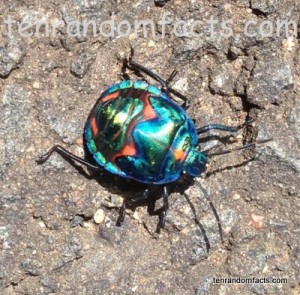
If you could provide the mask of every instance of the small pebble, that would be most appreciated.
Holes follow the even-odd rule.
[[[134,292],[138,289],[138,286],[134,286],[132,289],[133,293]]]
[[[94,222],[97,224],[99,224],[103,222],[105,218],[105,214],[103,210],[101,209],[99,209],[95,212],[94,217]]]
[[[44,222],[42,220],[41,222],[40,220],[39,225],[41,228],[45,228],[46,226]]]
[[[251,215],[251,222],[254,227],[258,230],[262,228],[264,223],[264,216],[256,214],[252,212]]]
[[[150,40],[148,44],[148,47],[155,47],[155,42],[152,40]]]
[[[40,87],[40,86],[39,82],[35,81],[32,86],[33,86],[34,89],[39,89]]]
[[[81,136],[79,139],[78,137],[75,141],[75,144],[79,146],[83,146],[83,140]]]
[[[242,197],[238,194],[236,192],[233,196],[233,199],[236,200],[240,199]]]

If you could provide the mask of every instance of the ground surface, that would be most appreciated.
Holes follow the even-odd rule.
[[[299,0],[275,1],[238,0],[234,1],[203,1],[171,0],[164,5],[155,5],[153,0],[123,1],[70,0],[66,1],[11,0],[0,2],[1,28],[0,65],[1,100],[0,175],[1,186],[0,213],[0,294],[255,294],[300,294],[299,154],[300,128],[300,68],[299,39],[282,35],[246,37],[243,33],[244,24],[248,19],[257,22],[257,28],[262,21],[293,20],[299,29]],[[167,77],[175,67],[179,72],[172,85],[191,99],[191,105],[188,112],[199,127],[212,122],[238,126],[249,116],[256,120],[253,125],[233,136],[227,136],[221,143],[223,149],[240,145],[244,142],[273,138],[272,142],[257,146],[255,150],[239,152],[212,158],[206,174],[198,180],[208,192],[221,220],[224,236],[222,244],[214,213],[196,185],[186,186],[182,183],[173,186],[166,226],[159,236],[155,233],[158,217],[148,215],[146,205],[137,208],[134,213],[129,210],[122,228],[115,226],[122,198],[138,194],[143,187],[131,182],[125,183],[110,175],[91,176],[55,155],[44,165],[37,165],[35,160],[55,143],[61,144],[78,155],[83,155],[81,136],[86,117],[100,93],[110,85],[121,79],[122,60],[129,54],[130,43],[135,50],[135,60]],[[66,25],[72,21],[95,20],[99,23],[109,19],[114,12],[117,23],[125,19],[133,26],[135,19],[155,21],[155,36],[149,35],[143,39],[141,30],[126,37],[93,35],[91,29],[86,37],[76,34],[78,28],[74,26],[69,31],[59,26],[55,36],[47,36],[45,27],[39,36],[34,32],[34,27],[26,31],[31,37],[20,36],[16,28],[21,21],[34,22],[43,19],[52,24],[60,20]],[[184,20],[190,27],[194,20],[206,21],[212,16],[219,22],[232,19],[233,37],[210,36],[207,27],[196,26],[197,32],[206,32],[201,36],[191,37],[175,36],[170,24],[164,33],[158,22],[167,11],[172,21]],[[213,284],[213,279],[230,277],[257,278],[286,278],[288,283],[264,284]],[[12,37],[7,36],[8,26],[3,22],[10,17],[17,22],[12,27]],[[99,224],[94,223],[94,214],[100,209],[98,219],[105,219]],[[203,139],[202,148],[208,148],[212,144]],[[212,138],[225,133],[211,132]],[[153,190],[153,198],[161,192]],[[131,78],[136,77],[131,71],[127,71]],[[180,26],[177,33],[184,33]]]

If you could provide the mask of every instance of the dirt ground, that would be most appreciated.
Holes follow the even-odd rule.
[[[0,90],[1,94],[0,155],[0,289],[1,294],[155,294],[177,295],[195,294],[300,294],[300,235],[299,206],[300,78],[299,36],[300,32],[300,4],[298,0],[237,0],[233,1],[173,0],[162,2],[151,0],[69,0],[65,1],[9,0],[0,2]],[[157,234],[158,215],[148,214],[151,201],[161,196],[160,188],[153,187],[150,201],[127,212],[123,226],[117,227],[118,210],[124,198],[139,196],[145,186],[104,173],[93,173],[77,165],[72,165],[55,153],[43,166],[35,161],[54,144],[60,144],[77,155],[84,156],[82,133],[86,118],[98,97],[107,87],[128,75],[131,79],[144,78],[129,70],[122,74],[123,61],[129,54],[131,46],[135,50],[134,60],[151,69],[166,79],[175,68],[178,72],[171,85],[191,100],[188,114],[198,126],[216,123],[237,126],[250,117],[256,120],[235,135],[213,130],[201,137],[201,150],[217,145],[216,149],[228,149],[257,140],[274,139],[254,148],[211,158],[206,173],[197,179],[208,193],[220,219],[223,232],[222,242],[215,214],[198,186],[182,180],[171,186],[170,206],[164,230]],[[253,283],[217,283],[218,279],[256,279]],[[288,37],[282,26],[278,33],[278,21],[291,21],[287,27]],[[91,24],[85,32],[85,21],[98,23],[94,32]],[[152,21],[144,31],[138,20]],[[213,35],[209,23],[212,18],[216,21]],[[50,26],[43,25],[37,32],[37,25],[41,20]],[[161,197],[155,204],[158,209],[162,203]],[[147,81],[157,85],[151,78],[144,76]],[[163,27],[162,20],[171,22]],[[115,20],[114,26],[106,21]],[[263,279],[276,280],[268,283]],[[299,33],[293,36],[293,29]]]

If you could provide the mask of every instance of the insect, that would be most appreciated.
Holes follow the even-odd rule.
[[[184,173],[194,178],[200,175],[205,169],[209,157],[229,153],[234,150],[243,149],[253,147],[256,143],[247,144],[234,149],[211,153],[199,150],[199,135],[213,129],[231,132],[236,132],[254,121],[250,119],[244,123],[235,127],[216,124],[210,124],[198,129],[185,112],[189,103],[187,98],[168,85],[178,72],[174,70],[166,81],[150,70],[141,65],[134,62],[130,56],[127,66],[136,71],[144,73],[160,83],[161,89],[156,87],[141,80],[134,81],[130,80],[125,80],[111,86],[103,92],[88,116],[84,129],[84,138],[87,149],[94,159],[96,164],[90,162],[71,153],[59,145],[55,145],[45,154],[40,157],[38,163],[44,163],[54,151],[66,158],[77,162],[93,170],[99,171],[104,169],[113,174],[147,184],[155,184],[163,186],[163,207],[159,216],[157,231],[164,227],[166,213],[168,209],[168,184],[177,180]],[[120,211],[118,223],[123,222],[125,214],[126,200]],[[178,97],[184,102],[180,107],[172,98],[172,94]],[[148,189],[146,189],[140,199],[147,199],[149,194]]]

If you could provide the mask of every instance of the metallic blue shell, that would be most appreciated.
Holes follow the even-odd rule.
[[[186,162],[194,153],[197,142],[197,133],[193,122],[186,114],[184,110],[170,99],[166,94],[156,87],[143,81],[132,81],[128,80],[113,85],[103,92],[90,114],[87,120],[84,133],[87,147],[97,163],[111,173],[124,177],[133,179],[139,182],[162,184],[171,182],[179,178],[186,166]],[[200,168],[204,167],[206,160],[205,156],[200,154]]]

